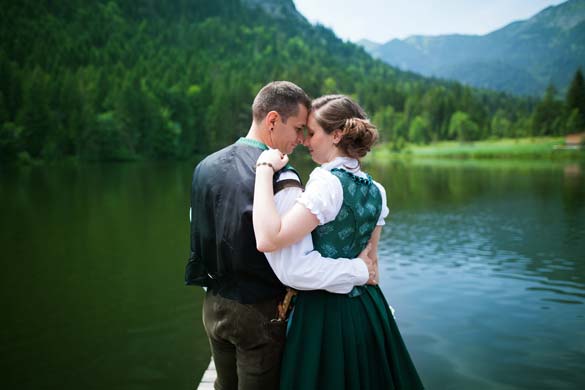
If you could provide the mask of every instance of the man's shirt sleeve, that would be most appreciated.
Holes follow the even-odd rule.
[[[364,262],[357,259],[349,259],[341,258],[337,259],[323,258],[314,248],[312,238],[309,233],[300,241],[290,246],[274,252],[265,253],[269,263],[276,275],[283,284],[299,290],[324,290],[334,293],[349,293],[355,285],[364,285],[368,279],[368,270]],[[301,189],[296,187],[290,187],[282,190],[275,195],[275,201],[278,212],[282,215],[288,211],[296,202],[297,197],[302,193]],[[299,180],[293,172],[284,172],[278,180],[291,179]]]

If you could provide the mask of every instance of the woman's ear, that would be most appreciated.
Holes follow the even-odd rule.
[[[333,131],[333,142],[334,144],[338,144],[340,141],[342,137],[342,131],[339,129]]]

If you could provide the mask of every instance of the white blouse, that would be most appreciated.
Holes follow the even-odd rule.
[[[367,267],[364,262],[346,258],[336,259],[324,258],[314,248],[311,234],[309,233],[298,242],[277,251],[264,253],[275,274],[282,283],[298,290],[324,290],[334,293],[346,294],[350,292],[354,286],[363,285],[368,281],[369,276]],[[295,205],[297,199],[303,191],[297,187],[289,187],[275,194],[275,202],[279,214],[283,215]],[[299,181],[297,175],[289,171],[280,175],[279,180],[292,179]]]
[[[332,161],[314,169],[311,174],[304,191],[296,200],[312,212],[319,220],[321,225],[325,224],[335,219],[341,208],[343,201],[343,189],[339,178],[330,172],[333,168],[341,168],[359,177],[367,178],[367,175],[360,170],[357,160],[349,157],[338,157]],[[382,200],[382,210],[377,225],[385,225],[384,219],[388,216],[389,212],[387,205],[386,191],[382,185],[375,181],[373,181],[380,191]],[[357,167],[352,170],[351,167]]]
[[[314,248],[311,234],[309,233],[299,241],[289,246],[273,252],[264,253],[275,274],[282,283],[298,290],[324,290],[334,293],[345,294],[350,292],[354,286],[365,285],[369,278],[368,269],[364,262],[346,258],[336,259],[324,258]],[[275,202],[279,214],[283,215],[293,207],[302,191],[300,187],[289,187],[275,194]],[[287,179],[299,180],[295,173],[288,171],[280,175],[279,181]],[[191,221],[191,209],[189,216]]]

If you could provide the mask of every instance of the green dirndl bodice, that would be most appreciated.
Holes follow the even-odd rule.
[[[378,286],[361,286],[354,288],[350,294],[336,294],[323,291],[302,291],[298,293],[287,337],[281,372],[281,390],[333,389],[338,390],[423,389],[422,384],[403,341],[385,298]],[[315,247],[324,257],[339,258],[355,258],[366,245],[381,213],[382,201],[380,191],[370,178],[361,178],[341,169],[334,169],[330,172],[338,177],[343,187],[343,204],[335,220],[316,228],[312,235]]]

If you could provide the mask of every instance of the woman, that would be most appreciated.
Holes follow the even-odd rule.
[[[374,259],[382,227],[388,213],[384,188],[360,170],[359,159],[365,156],[377,138],[377,130],[367,119],[362,108],[344,95],[327,95],[313,101],[307,125],[308,135],[304,143],[316,163],[323,164],[312,172],[304,192],[290,211],[281,218],[276,209],[273,198],[272,175],[287,163],[288,158],[277,150],[264,151],[257,163],[253,218],[258,248],[263,251],[272,251],[292,244],[311,231],[315,247],[323,256],[334,258],[355,258],[370,240]],[[382,293],[377,285],[354,287],[350,294],[335,294],[322,291],[303,291],[298,294],[287,338],[281,373],[281,389],[423,389],[422,385]]]

